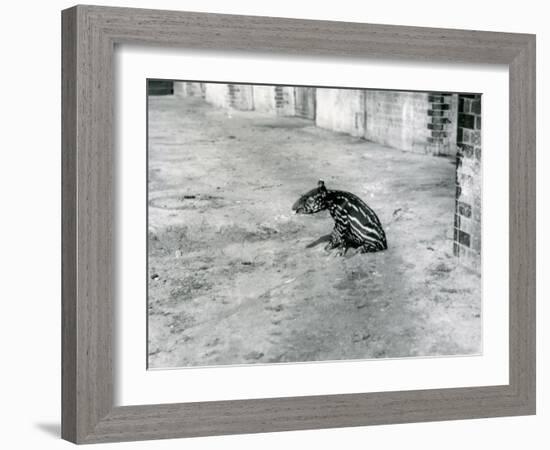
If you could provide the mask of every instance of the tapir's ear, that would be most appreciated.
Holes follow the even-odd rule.
[[[318,183],[318,191],[323,197],[326,195],[327,191],[325,187],[324,181],[323,180],[319,180]]]

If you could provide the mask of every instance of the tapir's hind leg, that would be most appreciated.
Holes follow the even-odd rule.
[[[363,245],[359,248],[360,253],[371,253],[381,251],[386,249],[388,247],[383,244],[379,242],[375,244],[369,243],[367,243]]]

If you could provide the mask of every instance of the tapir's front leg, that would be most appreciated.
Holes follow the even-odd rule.
[[[337,226],[335,226],[330,236],[330,240],[329,241],[325,247],[325,250],[329,251],[333,249],[338,248],[346,244],[345,243],[345,242],[341,233],[341,232]]]

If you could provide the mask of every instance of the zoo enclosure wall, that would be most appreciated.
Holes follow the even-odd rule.
[[[311,120],[321,128],[344,133],[402,150],[435,155],[455,156],[457,151],[458,93],[434,93],[399,91],[384,91],[361,89],[323,88],[296,86],[277,86],[241,84],[187,82],[174,81],[172,90],[176,96],[200,96],[215,106],[244,111],[255,111],[290,117],[299,117]]]

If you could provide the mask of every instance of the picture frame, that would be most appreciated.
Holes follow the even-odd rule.
[[[62,438],[77,443],[89,443],[266,432],[535,414],[535,80],[535,35],[521,34],[228,15],[92,6],[75,6],[62,12],[62,424]],[[113,339],[115,264],[113,256],[114,234],[114,143],[113,54],[118,44],[141,44],[169,47],[261,52],[266,54],[361,58],[380,58],[417,61],[507,65],[509,72],[509,168],[510,236],[509,323],[509,384],[496,386],[274,398],[126,406],[114,406]]]

